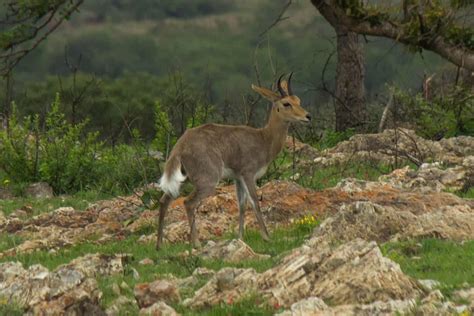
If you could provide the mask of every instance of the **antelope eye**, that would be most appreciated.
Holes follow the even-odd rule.
[[[289,107],[292,105],[289,103],[283,103],[284,107]]]

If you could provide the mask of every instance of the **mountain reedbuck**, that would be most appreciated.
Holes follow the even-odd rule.
[[[264,128],[253,128],[246,126],[236,126],[213,124],[207,124],[187,130],[176,143],[165,166],[159,185],[164,194],[160,200],[158,231],[156,249],[160,248],[163,238],[164,219],[170,202],[179,195],[180,184],[187,179],[194,185],[194,191],[185,199],[184,203],[190,227],[190,242],[195,247],[199,247],[195,218],[195,211],[201,200],[214,194],[216,185],[222,178],[233,178],[235,182],[240,214],[239,223],[239,238],[243,239],[245,206],[248,199],[254,210],[263,239],[270,240],[260,209],[256,189],[256,180],[263,176],[268,166],[282,149],[286,140],[289,124],[293,122],[308,122],[312,119],[308,112],[301,107],[299,98],[291,92],[291,73],[287,81],[282,81],[283,74],[277,81],[278,93],[265,88],[252,85],[252,89],[273,103],[269,120]]]

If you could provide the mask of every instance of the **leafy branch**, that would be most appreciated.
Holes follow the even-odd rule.
[[[329,23],[336,28],[343,28],[349,31],[364,35],[377,36],[389,38],[419,50],[424,49],[432,51],[444,58],[461,67],[474,71],[474,28],[470,25],[462,25],[459,21],[459,17],[473,4],[453,2],[449,4],[440,1],[410,0],[402,0],[402,14],[395,15],[390,11],[394,8],[385,8],[368,5],[358,0],[345,1],[339,0],[311,0],[313,4]]]
[[[71,15],[76,12],[84,0],[8,0],[0,9],[3,13],[0,19],[0,74],[4,76],[8,75],[17,64],[27,55],[36,48],[52,33],[61,25],[64,20],[68,20]]]

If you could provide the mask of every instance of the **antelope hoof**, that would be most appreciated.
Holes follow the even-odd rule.
[[[157,251],[160,250],[162,242],[162,238],[159,237],[161,236],[157,236],[156,239],[156,243],[155,248]]]
[[[269,235],[267,234],[269,233],[262,233],[262,237],[264,241],[269,242],[271,240]]]
[[[196,249],[201,249],[202,247],[201,242],[198,240],[194,240],[196,241],[192,241],[192,243],[191,243],[193,248]]]

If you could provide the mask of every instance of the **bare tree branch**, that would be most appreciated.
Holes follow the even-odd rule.
[[[283,16],[292,3],[292,0],[288,0],[288,1],[285,5],[281,10],[279,14],[275,20],[263,31],[259,34],[259,37],[261,37],[264,35],[275,26],[282,21],[283,21],[289,18],[290,17],[283,17]]]

